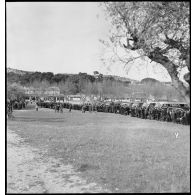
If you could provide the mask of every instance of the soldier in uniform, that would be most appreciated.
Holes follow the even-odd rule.
[[[160,112],[161,112],[159,108],[156,108],[155,111],[156,116],[155,117],[156,120],[160,120]]]
[[[72,108],[72,104],[69,104],[69,112],[71,112]]]
[[[57,104],[54,105],[55,112],[57,112]]]
[[[63,106],[61,102],[60,107],[60,113],[63,113]]]
[[[171,108],[168,108],[167,111],[167,115],[166,120],[167,122],[171,122]]]
[[[35,106],[36,110],[37,112],[38,110],[38,106],[37,102]]]
[[[149,107],[145,107],[144,113],[145,119],[148,119],[148,113]]]
[[[89,110],[90,114],[92,110],[92,106],[90,102],[89,104]]]
[[[129,115],[130,113],[130,107],[128,105],[126,108],[126,114]]]
[[[171,114],[171,118],[172,122],[176,122],[176,114],[174,110],[175,109],[172,109]]]
[[[118,104],[116,102],[114,105],[114,113],[116,114],[118,110]]]
[[[58,102],[57,107],[57,112],[59,113],[60,108],[60,104]]]
[[[161,111],[161,119],[162,121],[166,121],[167,115],[167,108],[162,108]]]
[[[97,112],[97,103],[94,103],[94,111]]]
[[[145,119],[145,111],[146,107],[144,106],[145,107],[141,107],[141,118],[144,119]]]
[[[83,104],[82,107],[82,113],[85,113],[85,104]]]

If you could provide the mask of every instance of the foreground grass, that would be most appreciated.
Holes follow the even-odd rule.
[[[190,127],[186,126],[163,122],[139,119],[121,115],[102,113],[82,113],[74,110],[70,114],[66,109],[64,114],[56,113],[53,110],[41,109],[37,112],[33,110],[23,111],[14,111],[15,119],[12,121],[8,121],[8,127],[25,139],[27,143],[44,151],[47,156],[53,156],[61,160],[64,164],[69,163],[73,164],[76,170],[83,173],[83,177],[86,177],[90,182],[94,181],[104,186],[114,192],[190,192]],[[175,132],[180,133],[177,139],[175,135]]]

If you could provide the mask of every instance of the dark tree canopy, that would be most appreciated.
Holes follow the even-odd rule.
[[[144,84],[152,84],[161,83],[159,81],[153,78],[145,78],[141,80],[141,83]]]
[[[110,38],[110,41],[115,45],[121,46],[128,52],[133,51],[137,51],[140,55],[145,56],[151,60],[162,65],[166,69],[172,80],[173,85],[188,102],[190,101],[190,6],[189,2],[151,2],[107,2],[103,4],[107,14],[111,20],[113,27]],[[184,68],[188,71],[184,77],[186,83],[182,82],[179,77],[179,72]],[[131,59],[131,55],[128,59],[123,59],[127,65]]]

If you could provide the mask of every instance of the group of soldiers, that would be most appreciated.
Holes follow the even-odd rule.
[[[63,105],[59,103],[58,103],[54,105],[55,112],[57,112],[60,113],[58,112],[63,113]]]
[[[78,104],[74,104],[66,102],[62,103],[50,102],[39,102],[38,106],[48,108],[55,109],[55,112],[59,112],[63,113],[63,108],[67,108],[70,112],[72,110],[70,109],[77,110],[81,110],[83,114],[87,111],[91,112],[95,111],[96,112],[102,112],[120,114],[125,115],[129,115],[132,117],[136,117],[144,119],[156,120],[163,121],[179,123],[181,124],[188,125],[190,124],[190,109],[188,105],[173,103],[163,103],[161,104],[158,102],[145,103],[141,102],[128,103],[118,102],[98,102],[90,103],[90,102]]]
[[[19,109],[17,110],[23,109],[25,108],[27,104],[24,99],[20,99],[22,100],[7,100],[7,114],[8,118],[13,118],[13,115],[12,114],[14,109]]]
[[[10,101],[9,104],[12,105],[13,109],[18,109],[19,110],[25,108],[27,103],[23,100],[12,100],[14,101]]]

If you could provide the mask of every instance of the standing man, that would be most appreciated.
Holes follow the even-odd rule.
[[[35,105],[36,111],[38,111],[38,105],[36,101],[36,107]]]
[[[63,106],[61,102],[60,107],[60,113],[63,113]]]
[[[83,104],[82,107],[82,113],[85,113],[85,104]]]
[[[69,104],[69,112],[71,112],[72,108],[72,104]]]
[[[57,103],[54,104],[55,112],[57,112]]]
[[[90,102],[89,104],[89,110],[90,114],[92,110],[92,106]]]
[[[57,112],[59,113],[60,108],[60,104],[58,102],[57,104]]]

